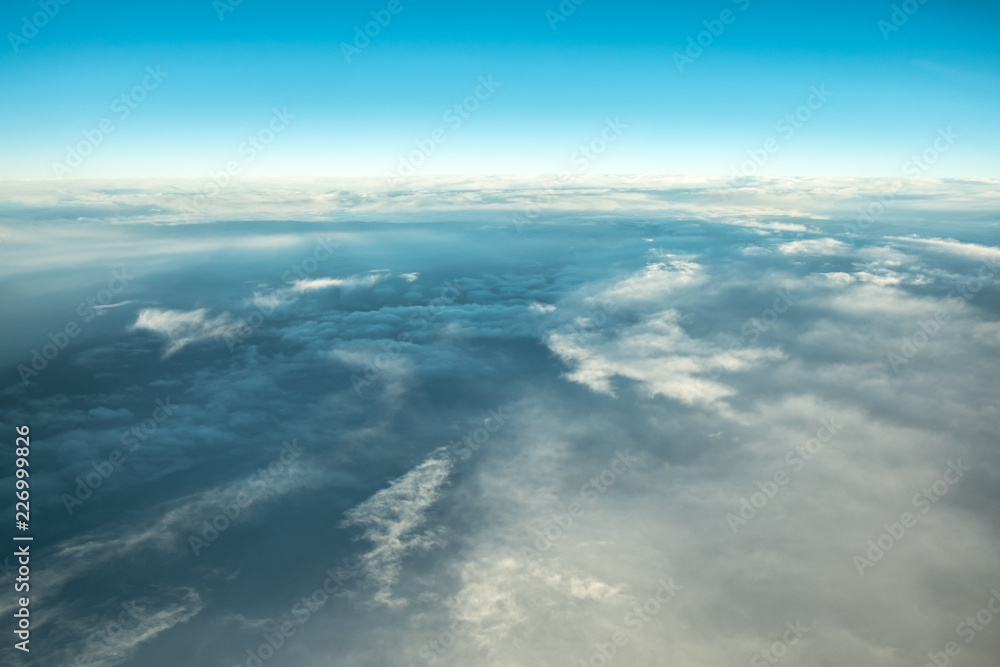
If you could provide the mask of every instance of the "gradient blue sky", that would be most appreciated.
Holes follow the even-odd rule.
[[[70,1],[15,53],[8,34],[21,32],[22,18],[40,10],[37,1],[13,0],[0,11],[5,40],[0,52],[0,121],[6,129],[0,179],[52,179],[54,163],[106,117],[116,126],[71,177],[203,177],[238,157],[239,144],[268,123],[276,106],[296,115],[289,127],[252,161],[242,163],[244,177],[306,177],[381,176],[443,122],[442,113],[475,90],[479,76],[492,75],[502,86],[420,167],[421,174],[580,173],[571,158],[579,146],[599,135],[606,118],[620,118],[629,128],[586,171],[593,173],[729,174],[769,137],[780,138],[780,147],[759,172],[763,175],[902,176],[905,162],[932,144],[939,128],[952,127],[961,138],[923,175],[937,177],[998,177],[1000,85],[999,9],[995,3],[929,0],[885,40],[877,22],[892,15],[892,2],[803,3],[739,1],[637,3],[587,0],[553,31],[544,12],[559,9],[558,0],[480,4],[402,0],[403,10],[348,64],[340,49],[385,1],[324,3],[245,0],[220,20],[211,0],[135,3]],[[806,101],[812,86],[824,85],[834,95],[792,138],[781,139],[774,123]],[[681,73],[672,56],[727,8],[736,19]],[[141,82],[147,66],[158,66],[169,76],[122,121],[111,111],[112,101]]]

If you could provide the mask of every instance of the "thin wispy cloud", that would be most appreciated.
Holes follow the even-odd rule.
[[[88,619],[92,625],[85,626],[86,621],[80,621],[78,632],[88,639],[79,645],[69,664],[85,667],[113,667],[127,661],[141,645],[174,628],[195,618],[206,606],[201,597],[194,589],[183,589],[170,597],[178,601],[143,600],[140,604],[133,601],[132,606],[139,610],[129,622],[112,626],[112,632],[106,631],[110,622],[99,616]]]
[[[443,488],[451,473],[452,462],[442,451],[438,451],[425,461],[362,503],[345,513],[343,526],[363,528],[362,538],[371,544],[371,549],[359,556],[367,577],[376,588],[373,600],[391,606],[406,605],[407,599],[394,596],[392,588],[399,578],[404,557],[411,552],[430,549],[442,544],[444,533],[442,528],[423,528],[428,521],[427,513],[440,496]]]
[[[345,278],[320,278],[296,280],[288,290],[292,293],[300,293],[333,288],[371,287],[390,277],[389,272],[374,272],[364,275],[352,276]]]

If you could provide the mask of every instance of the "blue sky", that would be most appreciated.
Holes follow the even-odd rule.
[[[516,2],[493,7],[402,0],[386,26],[348,62],[342,47],[389,2],[275,3],[247,0],[225,12],[208,0],[175,3],[67,2],[28,40],[22,19],[41,11],[37,2],[7,2],[0,16],[6,39],[0,60],[0,86],[7,92],[0,116],[7,130],[0,179],[53,179],[57,162],[109,118],[114,127],[68,177],[203,177],[236,160],[243,178],[383,176],[440,127],[444,137],[418,168],[422,174],[640,173],[729,175],[772,137],[778,145],[756,171],[761,175],[902,176],[907,160],[933,145],[939,129],[951,127],[958,140],[920,175],[936,177],[997,177],[1000,134],[994,116],[1000,100],[1000,65],[996,36],[1000,9],[987,3],[928,0],[891,31],[893,2],[852,2],[815,6],[784,2],[611,3],[587,0],[552,28],[549,12],[560,12],[558,1]],[[276,107],[294,116],[286,128],[251,159],[238,148],[268,124]],[[444,121],[445,111],[474,93],[481,75],[501,84],[455,127]],[[790,136],[776,130],[776,123],[808,101],[813,85],[832,93]],[[583,169],[573,158],[579,148],[599,136],[609,118],[626,129]],[[111,105],[142,83],[147,67],[158,68],[167,75],[124,117]],[[719,17],[730,20],[717,35],[703,34],[704,50],[679,70],[674,57]]]

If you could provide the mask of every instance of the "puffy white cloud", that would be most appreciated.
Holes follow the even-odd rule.
[[[621,377],[638,382],[641,391],[650,397],[660,395],[687,403],[711,403],[732,394],[734,390],[710,378],[715,368],[731,371],[746,370],[761,361],[783,358],[778,350],[745,348],[734,352],[688,336],[679,323],[679,314],[673,310],[666,310],[645,318],[641,323],[627,326],[610,333],[552,333],[546,341],[552,351],[572,368],[566,375],[568,379],[585,385],[594,391],[614,396],[611,379]]]
[[[641,270],[616,282],[589,299],[592,302],[602,302],[616,305],[630,303],[662,300],[668,294],[680,288],[689,287],[704,281],[705,277],[701,266],[688,257],[683,257],[668,253],[653,252],[651,261]]]
[[[823,238],[819,239],[810,239],[794,241],[780,244],[777,249],[782,253],[791,254],[830,255],[844,253],[849,247],[846,243],[832,238]]]

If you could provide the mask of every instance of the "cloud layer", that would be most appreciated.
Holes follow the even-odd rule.
[[[260,217],[301,212],[293,221],[170,225],[108,224],[170,221],[168,190],[96,191],[53,208],[46,186],[25,187],[4,214],[38,216],[36,234],[15,230],[5,246],[16,250],[2,270],[24,287],[2,297],[24,322],[4,332],[6,425],[32,426],[32,499],[40,516],[31,618],[45,664],[144,665],[424,666],[598,664],[614,646],[614,664],[765,664],[765,652],[806,667],[834,664],[922,665],[954,640],[963,666],[993,667],[999,635],[960,624],[986,606],[1000,566],[998,420],[1000,250],[991,221],[997,189],[986,182],[921,182],[873,223],[858,227],[859,214],[881,183],[808,181],[748,184],[725,199],[714,181],[593,181],[566,186],[527,224],[511,220],[545,190],[529,182],[398,192],[304,189],[302,198],[261,197]],[[122,265],[134,276],[122,290],[101,295]],[[17,366],[40,366],[25,382]]]

